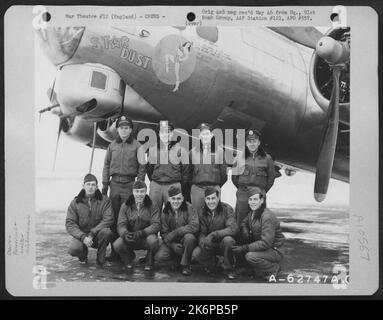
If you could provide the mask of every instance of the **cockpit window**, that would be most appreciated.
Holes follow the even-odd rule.
[[[197,34],[202,38],[207,40],[211,42],[216,42],[218,39],[218,28],[216,27],[197,27],[196,30]]]
[[[107,76],[101,72],[93,71],[91,81],[91,87],[99,89],[105,90],[106,86],[106,84]]]

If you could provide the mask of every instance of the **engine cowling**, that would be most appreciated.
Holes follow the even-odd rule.
[[[314,51],[311,59],[309,81],[312,94],[315,100],[324,111],[327,111],[331,94],[332,86],[332,71],[329,62],[320,57],[316,51]],[[326,36],[338,41],[333,42],[329,39],[323,38],[323,47],[324,49],[321,55],[336,63],[337,58],[341,62],[343,54],[350,42],[349,34],[350,28],[339,28],[335,29],[331,29],[326,35]],[[350,95],[350,80],[349,82],[350,67],[349,60],[346,63],[346,71],[341,73],[340,82],[339,107],[342,114],[342,110],[349,109]],[[345,50],[341,50],[343,45]],[[325,52],[326,49],[329,52]]]
[[[100,137],[109,142],[112,142],[118,135],[116,128],[116,122],[112,122],[111,120],[106,120],[108,121],[99,122],[97,132]]]

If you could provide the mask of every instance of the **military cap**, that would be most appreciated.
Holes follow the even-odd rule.
[[[248,198],[249,198],[256,194],[259,194],[261,198],[265,198],[266,193],[265,192],[263,189],[256,186],[252,186],[254,187],[249,188],[247,192],[247,194]]]
[[[84,185],[86,182],[95,181],[97,185],[98,182],[96,176],[92,175],[94,174],[89,173],[87,174],[86,174],[84,178],[84,183],[83,181]]]
[[[207,187],[204,192],[204,196],[206,197],[214,193],[216,193],[218,196],[218,190],[216,188],[212,187]]]
[[[171,197],[172,197],[181,193],[182,193],[182,192],[181,188],[178,187],[173,185],[173,186],[170,187],[168,191],[168,196]]]
[[[117,120],[116,125],[117,128],[124,125],[127,126],[131,126],[129,127],[133,128],[133,124],[132,120],[127,117],[124,115],[122,116]]]
[[[147,188],[146,183],[144,181],[138,180],[136,181],[135,181],[132,188],[135,189],[140,189]]]
[[[256,139],[261,137],[261,133],[256,129],[248,129],[247,131],[246,129],[245,135],[245,139],[247,140]]]
[[[212,126],[210,124],[206,123],[201,123],[198,127],[198,128],[201,132],[203,130],[207,130],[211,131],[212,130]]]

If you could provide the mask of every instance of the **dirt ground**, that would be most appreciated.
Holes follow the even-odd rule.
[[[67,254],[70,237],[66,232],[64,228],[66,212],[41,210],[37,214],[36,232],[37,236],[37,263],[46,267],[48,273],[48,282],[52,283],[77,281],[106,282],[124,281],[167,282],[234,282],[243,283],[260,281],[253,278],[250,271],[243,267],[237,268],[238,277],[234,280],[227,280],[222,273],[208,274],[197,264],[192,265],[193,271],[192,276],[182,276],[179,271],[166,267],[157,268],[152,272],[144,272],[143,265],[137,261],[135,270],[128,274],[119,263],[109,263],[102,269],[95,266],[96,249],[89,249],[89,262],[87,266],[81,265],[78,260]],[[282,270],[278,277],[286,280],[288,275],[293,275],[296,282],[300,275],[316,277],[333,276],[333,269],[336,264],[343,264],[348,271],[349,259],[348,230],[348,211],[339,209],[317,209],[303,208],[272,209],[277,215],[281,222],[282,229],[287,239],[285,246],[285,257],[282,263]],[[145,255],[145,251],[137,251],[137,258]]]

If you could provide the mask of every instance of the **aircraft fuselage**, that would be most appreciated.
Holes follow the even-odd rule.
[[[92,28],[86,27],[75,53],[64,64],[96,63],[108,66],[119,74],[122,80],[162,114],[166,119],[185,129],[195,128],[200,122],[213,122],[217,127],[228,128],[240,128],[255,127],[262,130],[262,139],[267,149],[277,161],[314,172],[325,119],[325,114],[312,97],[309,86],[309,66],[312,50],[297,44],[265,27],[242,28],[222,27],[217,28],[217,42],[211,42],[211,33],[198,34],[195,28],[156,27]],[[332,176],[341,180],[348,181],[349,171],[347,154],[336,152]]]

